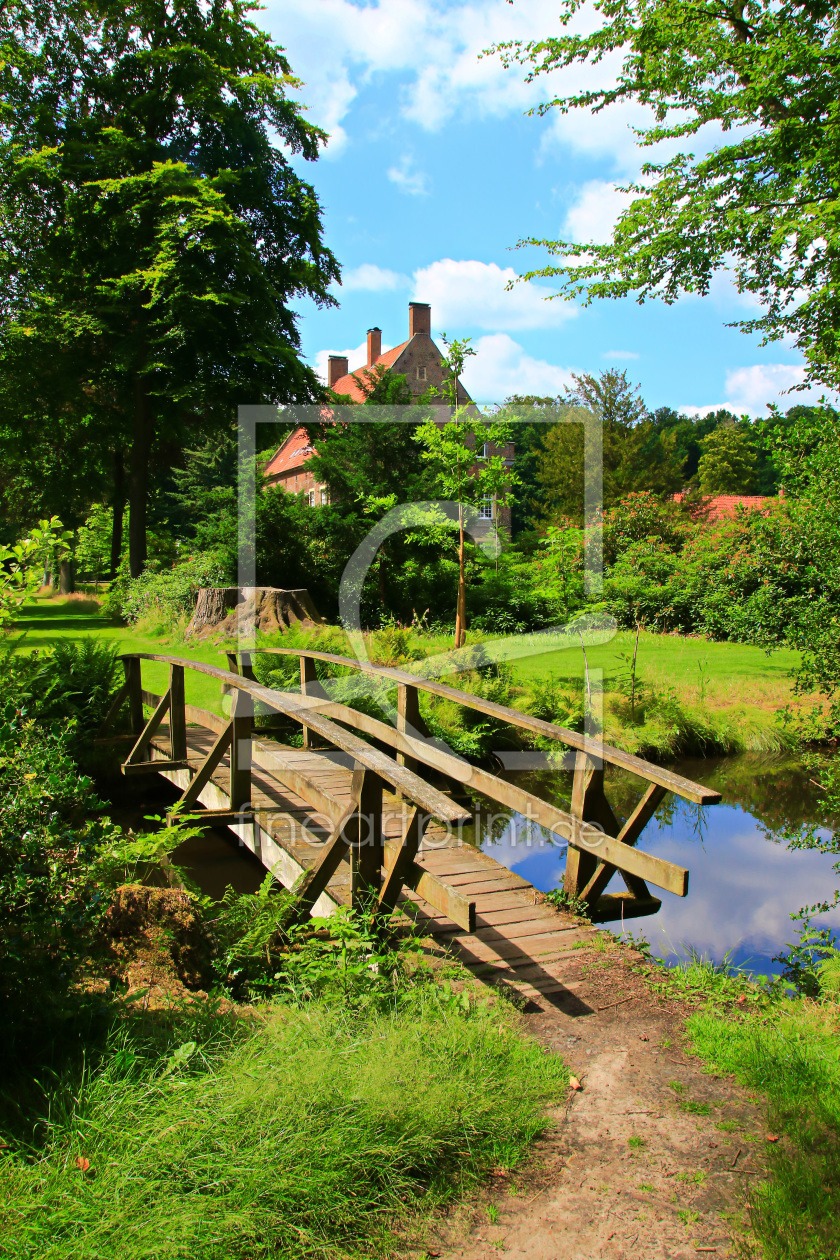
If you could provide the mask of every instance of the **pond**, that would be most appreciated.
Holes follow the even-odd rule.
[[[784,829],[809,823],[830,824],[821,807],[820,791],[795,758],[746,754],[739,756],[678,761],[669,769],[722,793],[722,803],[704,808],[669,796],[639,840],[639,848],[689,869],[689,893],[685,899],[651,887],[663,903],[657,914],[627,921],[626,931],[647,938],[656,956],[686,955],[691,948],[719,963],[725,960],[760,974],[778,974],[782,967],[772,959],[797,935],[790,915],[804,905],[831,899],[837,883],[831,857],[815,851],[790,851],[783,837]],[[544,892],[562,885],[567,846],[537,831],[529,838],[523,817],[515,815],[482,828],[481,848]],[[606,770],[606,794],[622,822],[641,793],[641,782],[620,771]],[[538,794],[568,807],[570,774],[542,774],[527,785]],[[814,925],[840,928],[840,911],[814,918]],[[607,890],[616,893],[625,887],[617,875]],[[622,931],[621,922],[605,924],[611,931]]]

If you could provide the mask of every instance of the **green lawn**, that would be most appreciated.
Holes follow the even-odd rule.
[[[120,651],[137,651],[187,658],[226,668],[224,653],[214,644],[189,645],[166,638],[145,638],[136,634],[132,627],[123,626],[98,613],[75,610],[73,602],[61,603],[49,599],[39,600],[35,604],[26,604],[15,624],[16,632],[23,632],[24,638],[18,642],[18,650],[51,647],[59,642],[90,637],[114,642]],[[219,684],[212,679],[188,670],[185,676],[186,702],[219,713],[223,712]],[[166,689],[168,673],[166,664],[143,661],[142,672],[144,687],[159,694]]]
[[[790,696],[790,673],[799,663],[799,654],[787,648],[769,653],[751,645],[709,641],[699,638],[642,632],[639,639],[637,676],[662,688],[673,686],[680,695],[690,700],[704,699],[715,708],[738,703],[775,708],[787,703]],[[553,674],[567,679],[581,679],[584,673],[583,652],[579,648],[547,653],[515,662],[514,669],[518,680],[524,683]],[[587,648],[586,653],[590,671],[603,670],[606,687],[619,671],[627,671],[627,661],[621,659],[622,654],[632,657],[635,633],[621,631],[610,644]]]

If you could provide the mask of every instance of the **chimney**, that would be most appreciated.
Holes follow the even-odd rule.
[[[375,327],[367,330],[367,366],[370,367],[378,360],[381,354],[381,344],[382,336],[381,329]]]
[[[429,304],[409,302],[409,339],[420,332],[431,337],[431,308]]]
[[[348,358],[344,356],[330,355],[328,361],[328,387],[332,389],[338,380],[342,377],[347,375],[349,371],[349,367]]]

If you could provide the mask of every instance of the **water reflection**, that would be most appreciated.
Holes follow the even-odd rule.
[[[663,899],[659,913],[627,924],[635,935],[644,934],[657,956],[684,953],[690,946],[720,962],[728,953],[733,964],[767,974],[781,969],[772,959],[796,934],[789,915],[801,906],[830,898],[836,885],[832,857],[812,851],[790,851],[785,843],[785,831],[812,821],[827,829],[835,820],[826,817],[819,790],[795,759],[746,756],[679,762],[673,770],[723,793],[722,804],[706,808],[669,796],[643,835],[640,848],[690,869],[690,891],[686,899],[652,888]],[[481,848],[545,892],[562,884],[567,846],[536,828],[529,833],[526,820],[517,814],[502,820],[497,813],[491,833],[482,826]],[[640,794],[640,781],[622,772],[607,770],[606,793],[621,823],[627,818]],[[557,773],[526,784],[534,791],[568,808],[572,776]],[[840,911],[814,920],[815,925],[840,927]],[[607,891],[621,891],[625,885],[616,876]],[[621,923],[610,923],[611,930],[620,930]],[[523,775],[516,780],[526,787]]]

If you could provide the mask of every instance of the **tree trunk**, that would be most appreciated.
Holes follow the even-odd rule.
[[[130,459],[129,484],[129,548],[130,570],[132,578],[140,576],[146,563],[147,555],[146,525],[147,521],[148,469],[151,446],[153,425],[150,414],[147,383],[144,378],[137,376],[135,385],[134,431]]]
[[[123,523],[125,504],[125,468],[122,448],[118,448],[114,453],[113,460],[113,513],[109,573],[109,578],[112,582],[117,577],[122,553]]]
[[[459,648],[464,645],[466,637],[466,591],[465,568],[465,552],[463,506],[459,503],[459,575],[457,601],[455,647]]]
[[[74,567],[72,558],[68,558],[60,559],[59,566],[59,593],[65,595],[73,593],[75,590]]]

